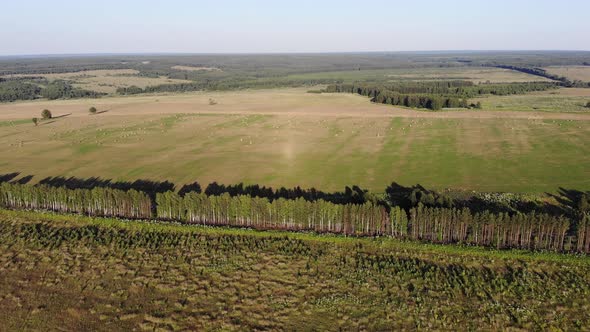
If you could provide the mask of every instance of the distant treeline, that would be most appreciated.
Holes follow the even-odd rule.
[[[93,63],[77,64],[69,59],[60,59],[61,64],[52,63],[52,59],[44,58],[40,58],[38,63],[25,64],[22,60],[12,65],[6,61],[3,67],[0,63],[0,75],[41,75],[63,73],[69,73],[93,70],[106,70],[129,69],[131,65],[118,62],[100,64],[102,63]]]
[[[329,79],[307,80],[292,80],[277,79],[273,80],[242,80],[220,81],[195,82],[157,85],[153,86],[149,86],[142,88],[136,86],[122,87],[116,90],[117,93],[123,95],[130,95],[146,93],[173,92],[186,92],[210,90],[224,90],[255,89],[287,87],[313,86],[317,85],[338,83],[338,80]]]
[[[41,95],[45,98],[52,100],[57,99],[62,99],[81,98],[88,97],[95,98],[106,94],[93,91],[85,90],[73,87],[70,83],[62,80],[57,80],[50,83],[44,88],[41,91]]]
[[[388,86],[376,86],[363,83],[359,84],[344,84],[330,85],[326,88],[326,92],[331,93],[355,93],[372,98],[373,102],[416,108],[425,108],[433,110],[438,110],[443,108],[458,107],[468,107],[467,100],[452,96],[444,96],[440,90],[449,91],[452,87],[444,87],[443,82],[423,82],[423,84],[410,83],[407,87],[404,83]],[[429,95],[429,91],[437,91]],[[407,93],[401,93],[404,91],[412,91]]]
[[[434,110],[445,108],[457,108],[480,107],[476,104],[469,105],[467,99],[482,95],[500,95],[521,94],[533,91],[542,91],[555,88],[556,84],[549,82],[514,83],[500,84],[483,84],[475,85],[469,81],[435,81],[433,82],[403,82],[379,85],[375,85],[366,83],[329,85],[325,91],[331,93],[337,92],[354,93],[371,97],[373,102],[417,108],[424,108]]]
[[[88,97],[98,97],[104,95],[103,93],[85,90],[73,87],[70,83],[62,80],[58,80],[50,82],[42,78],[24,78],[22,79],[6,79],[0,80],[0,102],[10,102],[18,100],[30,100],[39,98],[56,99],[64,99]]]
[[[310,201],[300,198],[291,200],[282,198],[274,200],[243,195],[235,196],[225,193],[219,196],[212,196],[201,193],[190,192],[182,196],[171,191],[157,194],[154,202],[144,193],[132,189],[127,191],[109,188],[77,189],[56,188],[45,185],[33,186],[5,182],[0,185],[0,206],[5,208],[32,209],[110,217],[169,220],[192,224],[238,226],[259,229],[302,230],[359,236],[390,236],[402,239],[420,240],[436,243],[456,243],[505,248],[514,248],[559,251],[573,251],[590,253],[590,220],[588,214],[583,214],[570,236],[570,220],[564,217],[533,213],[519,214],[472,213],[469,209],[443,208],[430,208],[420,204],[407,211],[398,206],[392,206],[389,210],[382,206],[371,203],[357,204],[336,204],[321,200]]]
[[[545,69],[533,67],[529,67],[508,65],[497,65],[495,67],[517,71],[550,79],[560,81],[562,86],[569,87],[590,88],[590,82],[584,82],[580,80],[576,80],[572,81],[565,76],[561,76],[547,72]],[[584,65],[588,65],[585,62]]]

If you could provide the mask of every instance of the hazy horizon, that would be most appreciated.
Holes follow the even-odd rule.
[[[266,0],[258,0],[245,3],[230,0],[210,1],[196,1],[176,0],[163,3],[155,1],[136,1],[118,2],[107,0],[98,5],[67,0],[48,2],[32,0],[4,3],[5,20],[0,34],[3,44],[0,56],[37,55],[132,54],[233,54],[338,53],[453,51],[517,51],[562,50],[585,51],[590,49],[584,35],[590,30],[590,21],[585,17],[590,8],[590,2],[578,0],[567,1],[567,5],[556,6],[555,2],[546,0],[496,1],[492,3],[476,3],[464,0],[440,2],[429,0],[416,1],[412,3],[378,0],[366,5],[348,0],[319,2],[306,0],[280,3]]]
[[[113,56],[199,56],[222,55],[316,55],[335,55],[340,54],[344,55],[365,54],[459,54],[480,53],[485,54],[492,53],[522,53],[522,54],[534,52],[551,53],[569,52],[574,53],[578,52],[583,53],[590,53],[590,50],[564,49],[536,49],[488,50],[484,49],[478,50],[412,50],[390,51],[332,51],[310,52],[135,52],[113,53],[106,52],[100,53],[49,53],[45,54],[41,53],[31,54],[10,54],[0,55],[0,58],[23,58],[46,57],[74,57]]]

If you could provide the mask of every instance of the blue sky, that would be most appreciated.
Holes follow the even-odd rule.
[[[35,54],[170,52],[204,53],[281,52],[332,52],[437,50],[527,50],[531,49],[590,50],[590,0],[506,0],[484,1],[451,0],[439,1],[432,0],[312,1],[308,0],[290,1],[253,0],[249,1],[226,0],[206,1],[170,0],[166,1],[106,0],[99,1],[43,0],[3,0],[0,6],[2,13],[0,24],[0,55]]]

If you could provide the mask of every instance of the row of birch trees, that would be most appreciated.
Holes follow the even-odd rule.
[[[191,193],[181,196],[173,192],[167,192],[156,195],[157,219],[175,220],[189,223],[209,225],[223,225],[258,228],[262,229],[305,230],[320,232],[340,233],[352,235],[382,235],[387,227],[388,216],[385,208],[371,203],[359,204],[335,204],[322,200],[308,201],[302,198],[290,200],[281,198],[272,201],[266,198],[254,197],[242,195],[232,197],[227,193],[217,196],[210,196],[198,193]]]
[[[472,214],[467,208],[461,209],[452,209],[430,208],[421,205],[410,210],[411,225],[409,238],[439,243],[461,243],[502,248],[542,249],[549,250],[562,251],[566,242],[566,236],[570,226],[570,220],[562,216],[553,216],[545,214],[532,213],[524,214],[520,213],[512,215],[505,213],[496,214],[488,212]]]
[[[585,212],[581,218],[577,226],[577,234],[576,238],[577,238],[576,248],[578,252],[590,253],[590,214]]]
[[[75,189],[68,189],[64,187],[55,187],[43,185],[36,186],[8,183],[0,183],[0,206],[18,209],[48,210],[57,212],[86,214],[92,216],[119,217],[136,219],[152,217],[152,203],[148,195],[142,192],[134,190],[125,191],[111,188]]]
[[[361,236],[385,236],[439,243],[455,243],[502,248],[517,248],[539,250],[590,252],[590,217],[585,213],[577,223],[570,227],[570,219],[560,216],[534,213],[522,214],[493,213],[489,212],[473,213],[468,209],[426,207],[420,204],[408,211],[396,205],[387,210],[384,206],[372,203],[356,204],[337,204],[321,200],[308,201],[302,198],[292,199],[271,199],[244,195],[232,196],[226,193],[217,196],[191,192],[182,196],[172,191],[157,194],[154,201],[145,193],[134,190],[127,191],[109,188],[71,189],[43,185],[31,186],[13,183],[0,183],[0,206],[17,209],[47,210],[68,213],[78,213],[93,216],[117,217],[135,219],[149,219],[155,217],[160,220],[170,220],[193,224],[247,227],[258,229],[300,230]]]

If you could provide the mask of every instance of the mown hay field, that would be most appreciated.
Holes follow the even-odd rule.
[[[101,177],[122,180],[148,179],[173,181],[178,186],[196,181],[205,184],[215,181],[228,184],[242,182],[278,187],[289,186],[315,187],[324,190],[340,190],[346,185],[358,185],[380,193],[392,180],[408,185],[417,183],[434,188],[454,188],[485,191],[552,192],[560,188],[590,189],[590,146],[590,115],[582,113],[522,111],[486,111],[489,101],[484,101],[484,110],[428,112],[371,104],[366,97],[344,94],[308,94],[305,89],[275,89],[233,92],[214,92],[58,101],[35,101],[0,105],[0,173],[20,172],[21,176],[34,175],[33,182],[49,176]],[[35,126],[30,119],[46,108],[51,109],[55,118]],[[99,114],[89,115],[89,106],[97,106]],[[218,103],[210,106],[209,99]]]

